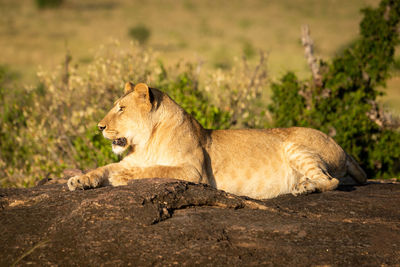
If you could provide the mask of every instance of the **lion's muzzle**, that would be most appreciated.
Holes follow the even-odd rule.
[[[113,140],[112,144],[115,145],[121,146],[124,147],[127,145],[127,139],[125,137],[121,137],[123,138],[120,138]]]

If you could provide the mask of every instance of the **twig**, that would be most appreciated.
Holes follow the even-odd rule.
[[[367,114],[368,117],[380,127],[383,128],[396,129],[400,127],[400,121],[395,119],[390,113],[385,111],[381,108],[379,106],[376,101],[375,101],[370,100],[369,103],[371,105],[371,109]]]
[[[256,67],[253,73],[249,87],[250,87],[250,88],[254,86],[256,77],[257,77],[258,72],[260,69],[260,68],[264,63],[265,59],[265,55],[263,51],[260,51],[260,58],[259,62]]]
[[[311,70],[314,82],[317,87],[321,87],[322,85],[322,77],[321,77],[319,65],[314,55],[313,46],[313,41],[310,36],[310,30],[308,25],[303,25],[301,29],[302,33],[302,37],[301,38],[302,44],[305,50],[305,56],[307,60],[309,66]]]
[[[23,254],[11,265],[12,267],[17,265],[21,260],[33,252],[33,251],[41,246],[42,246],[49,242],[49,240],[44,240],[46,241],[42,241],[37,244],[29,250]]]
[[[69,50],[66,51],[64,66],[64,72],[63,79],[62,79],[66,90],[69,90],[69,79],[70,75],[69,70],[69,65],[72,59],[72,57]]]
[[[199,85],[199,79],[202,67],[204,63],[205,62],[201,59],[198,59],[196,67],[194,73],[195,74],[194,81],[194,90],[196,90],[197,92]]]

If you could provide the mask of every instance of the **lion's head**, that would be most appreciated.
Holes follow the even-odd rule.
[[[124,96],[119,99],[115,102],[113,107],[103,119],[98,123],[98,127],[103,133],[104,137],[112,141],[112,149],[115,154],[120,154],[130,147],[140,146],[145,144],[150,137],[153,126],[152,123],[151,113],[153,106],[152,104],[154,97],[151,91],[147,85],[143,83],[140,83],[135,86],[129,82],[125,84]]]

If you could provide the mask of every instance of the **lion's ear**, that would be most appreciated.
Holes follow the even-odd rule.
[[[133,91],[135,86],[133,83],[129,82],[128,81],[125,85],[124,90],[124,94],[127,94]]]
[[[148,86],[144,83],[138,83],[134,88],[134,94],[139,98],[143,100],[148,101],[150,100],[150,91]]]

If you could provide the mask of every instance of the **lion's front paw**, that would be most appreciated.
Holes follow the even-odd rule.
[[[100,182],[98,178],[87,176],[89,175],[82,175],[80,176],[75,176],[70,178],[67,183],[68,187],[70,191],[74,191],[78,189],[79,190],[83,190],[91,188],[95,188],[100,186]]]

